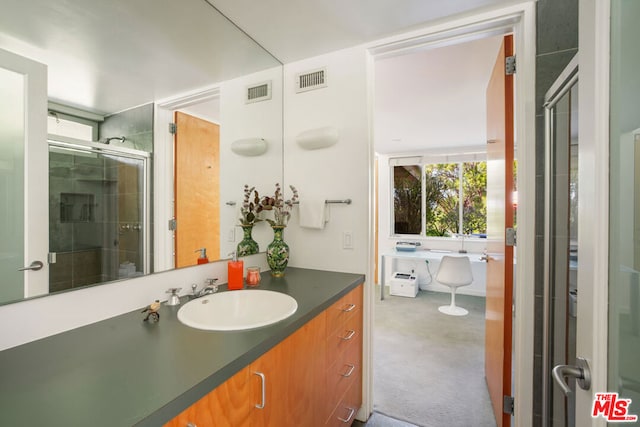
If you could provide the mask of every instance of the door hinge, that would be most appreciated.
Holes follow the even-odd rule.
[[[503,413],[513,415],[514,413],[514,400],[513,396],[503,396]]]
[[[168,229],[171,231],[175,231],[177,228],[177,222],[175,218],[168,220]]]
[[[516,246],[517,244],[517,237],[516,230],[513,228],[506,228],[505,237],[505,245],[508,246]]]
[[[505,74],[508,75],[512,75],[516,73],[516,57],[514,54],[513,56],[509,56],[505,58]]]
[[[175,123],[169,123],[169,133],[172,134],[176,134],[177,132],[177,124]]]

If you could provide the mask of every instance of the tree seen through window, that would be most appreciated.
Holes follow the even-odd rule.
[[[421,166],[394,166],[394,234],[425,234],[429,236],[452,236],[458,234],[475,234],[484,235],[486,231],[486,161],[465,162],[430,164],[424,165],[420,174]],[[422,223],[424,208],[424,228]]]

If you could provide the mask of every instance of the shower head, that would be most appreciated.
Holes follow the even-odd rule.
[[[126,139],[125,136],[120,136],[122,137],[111,137],[103,139],[101,142],[108,145],[112,140],[116,140],[122,143],[124,143]]]

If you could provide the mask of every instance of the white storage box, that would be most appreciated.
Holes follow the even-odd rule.
[[[392,276],[390,283],[390,295],[408,297],[414,298],[417,294],[419,289],[416,275],[412,273],[395,272]]]

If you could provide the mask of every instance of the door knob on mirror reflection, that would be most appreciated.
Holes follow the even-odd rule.
[[[29,270],[33,271],[37,271],[43,268],[43,262],[39,261],[33,261],[29,266],[18,269],[18,271],[25,271]]]

